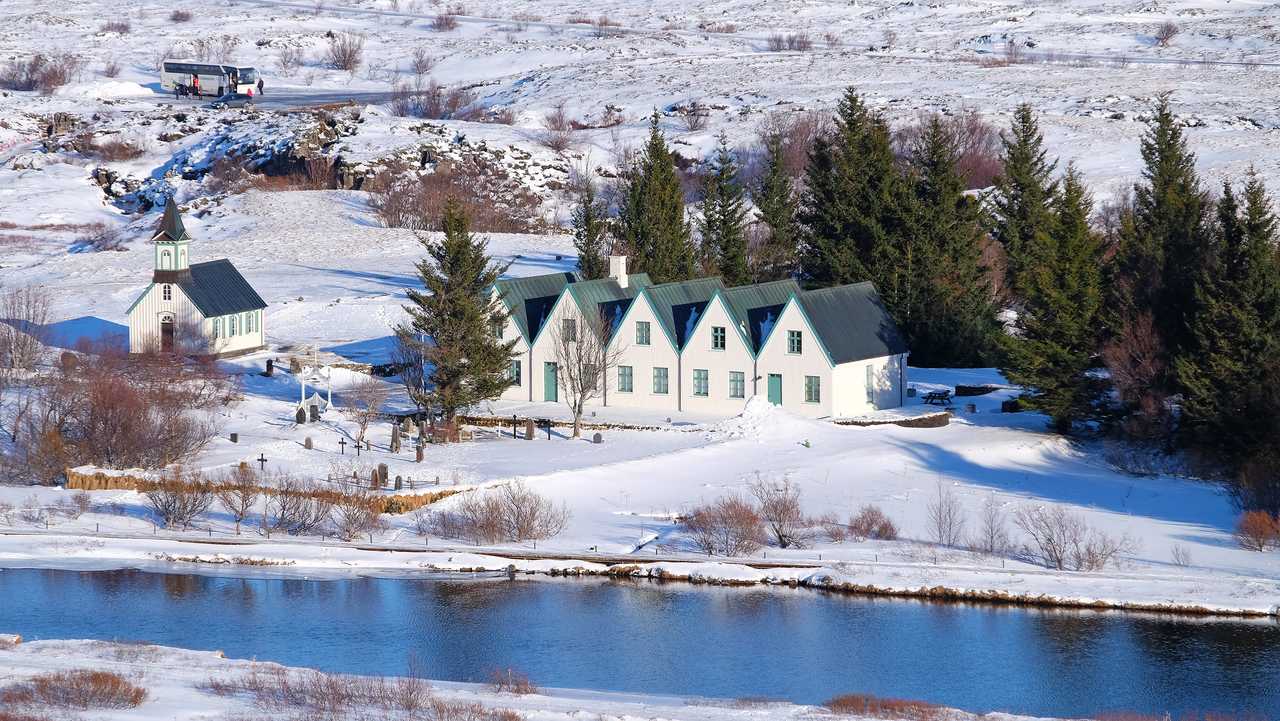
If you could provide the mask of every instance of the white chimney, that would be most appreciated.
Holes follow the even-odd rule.
[[[624,288],[628,287],[627,263],[627,256],[623,255],[610,255],[608,259],[609,261],[609,277],[615,280],[620,287]]]

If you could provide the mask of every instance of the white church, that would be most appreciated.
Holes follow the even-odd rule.
[[[167,202],[159,229],[150,241],[154,246],[154,270],[151,282],[128,310],[129,346],[131,353],[165,352],[226,357],[249,353],[265,347],[264,309],[268,306],[228,259],[190,263],[189,247],[191,240],[184,227],[176,204],[171,197]]]

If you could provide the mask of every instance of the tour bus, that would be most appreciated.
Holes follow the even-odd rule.
[[[256,69],[251,67],[239,67],[190,61],[171,61],[167,60],[163,62],[161,77],[161,86],[164,90],[182,95],[205,95],[220,96],[229,93],[255,94],[258,77]]]

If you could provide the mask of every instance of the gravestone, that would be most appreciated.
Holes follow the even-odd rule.
[[[266,366],[264,375],[267,377],[273,377],[274,371],[274,359],[266,359]]]
[[[304,448],[307,450],[313,450],[313,443],[312,438],[309,436],[304,439]]]
[[[377,469],[372,469],[370,476],[370,488],[375,490],[379,488],[379,473]]]
[[[307,414],[305,408],[300,406],[297,410],[295,414],[295,422],[299,425],[305,424],[307,421]]]
[[[319,409],[318,405],[310,405],[308,407],[310,419],[309,420],[314,423],[319,421]]]
[[[424,446],[420,444],[416,446],[415,462],[421,463],[424,458]]]
[[[403,480],[401,476],[397,475],[395,478],[394,486],[396,491],[402,490],[403,486]]]
[[[532,440],[534,437],[535,429],[535,425],[533,419],[527,419],[525,426],[525,440]]]
[[[427,424],[425,420],[420,420],[418,423],[418,434],[419,438],[425,438],[427,435]]]
[[[401,419],[400,428],[401,432],[407,434],[411,429],[411,421],[410,417],[406,416]]]
[[[603,440],[601,433],[597,432],[593,434],[592,441],[595,444],[601,444]]]
[[[232,443],[238,443],[238,433],[232,433],[231,432],[229,438]]]
[[[391,453],[399,453],[401,449],[401,425],[393,425],[392,430],[390,446]]]
[[[388,479],[388,466],[384,463],[380,463],[377,468],[380,484],[385,485]]]

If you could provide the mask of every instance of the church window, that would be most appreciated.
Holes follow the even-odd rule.
[[[237,316],[233,315],[228,316],[228,336],[235,336],[237,333],[237,325],[236,320]]]
[[[222,336],[222,322],[220,318],[215,318],[212,322],[213,333],[213,337],[217,338]]]
[[[172,269],[172,256],[170,251],[166,249],[161,252],[160,259],[160,269],[165,270]]]
[[[169,284],[162,284],[162,297],[164,301],[172,301],[172,286]]]

